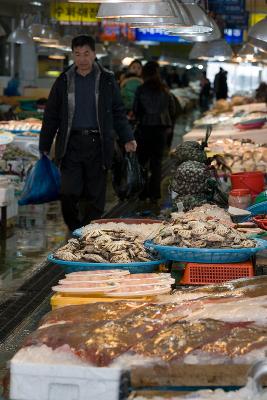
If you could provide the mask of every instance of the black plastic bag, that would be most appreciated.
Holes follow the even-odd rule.
[[[49,202],[57,200],[59,198],[60,188],[60,172],[56,166],[46,155],[42,155],[42,156],[29,171],[26,180],[21,197],[19,201],[19,205],[36,204],[40,204]]]
[[[121,200],[127,199],[139,193],[143,190],[145,181],[143,172],[141,167],[138,161],[136,153],[124,153],[121,149],[118,144],[115,147],[115,152],[112,169],[112,181],[113,187],[116,193]]]

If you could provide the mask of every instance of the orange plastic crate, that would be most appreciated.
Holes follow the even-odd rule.
[[[184,275],[180,283],[187,285],[201,285],[219,283],[241,278],[252,277],[254,276],[254,272],[253,265],[251,261],[241,263],[223,264],[211,264],[187,263],[185,270]]]

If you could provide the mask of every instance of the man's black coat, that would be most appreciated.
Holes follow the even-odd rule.
[[[72,66],[57,78],[51,90],[45,110],[43,123],[40,135],[39,148],[40,152],[50,152],[51,146],[56,135],[55,152],[56,161],[60,164],[66,152],[68,142],[70,135],[75,106],[75,66]],[[102,147],[103,166],[110,168],[113,154],[114,129],[122,143],[126,143],[134,139],[133,133],[127,119],[119,88],[115,80],[113,73],[104,69],[97,62],[95,63],[96,73],[96,93],[97,119],[100,132]]]

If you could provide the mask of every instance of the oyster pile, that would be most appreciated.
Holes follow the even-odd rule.
[[[196,219],[196,213],[176,213],[172,215],[173,221],[158,233],[153,240],[155,244],[166,245],[190,248],[241,248],[254,248],[256,244],[254,240],[249,240],[246,235],[233,228],[230,224],[224,223],[217,219],[212,219],[203,213],[202,220]]]
[[[150,261],[149,255],[144,248],[143,243],[137,235],[123,230],[119,230],[115,231],[107,229],[96,229],[88,232],[80,239],[70,239],[66,245],[60,248],[54,253],[54,257],[66,261],[84,261],[100,263],[124,263]]]

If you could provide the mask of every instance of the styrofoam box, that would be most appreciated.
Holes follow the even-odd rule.
[[[16,199],[14,197],[14,199],[7,207],[7,219],[9,219],[17,216],[18,214],[18,204]]]
[[[11,374],[10,399],[15,400],[118,400],[119,396],[121,373],[121,369],[111,368],[102,368],[86,366],[72,365],[25,363],[17,362],[13,359],[11,362]]]
[[[15,191],[13,186],[9,186],[7,187],[0,187],[0,205],[6,203],[10,203],[14,200],[15,196]]]

